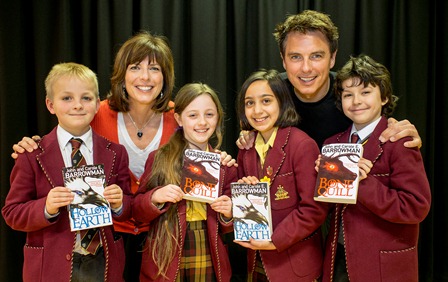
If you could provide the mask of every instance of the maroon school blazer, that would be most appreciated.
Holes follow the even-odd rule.
[[[423,164],[422,157],[418,148],[407,148],[402,144],[410,138],[404,138],[394,142],[381,143],[378,138],[387,127],[387,119],[383,117],[364,146],[364,158],[371,160],[374,164],[367,178],[360,182],[357,204],[347,205],[337,204],[332,213],[330,232],[327,238],[323,281],[333,281],[334,259],[338,244],[338,232],[340,227],[339,223],[342,219],[348,273],[351,281],[401,281],[405,282],[418,281],[418,271],[417,248],[419,229],[419,224],[429,212],[431,200],[430,188]],[[347,142],[351,128],[326,140],[325,144]]]
[[[328,205],[313,200],[316,181],[315,161],[320,153],[316,142],[304,132],[294,127],[278,128],[277,135],[272,148],[268,151],[263,168],[260,168],[259,158],[254,146],[248,150],[240,150],[238,156],[238,176],[256,176],[260,179],[267,175],[271,180],[270,195],[272,211],[273,229],[272,241],[278,250],[260,251],[263,264],[269,280],[274,282],[297,281],[309,282],[320,277],[322,270],[323,255],[322,240],[320,228],[326,217]],[[255,265],[255,251],[248,249],[248,270],[249,276],[253,273]]]
[[[222,282],[226,282],[230,281],[232,272],[227,247],[221,235],[233,231],[233,222],[224,222],[219,214],[216,212],[207,204],[207,218],[206,222],[208,239],[213,266],[216,277],[216,281]],[[177,203],[177,209],[180,227],[179,244],[176,254],[169,267],[165,278],[157,274],[158,270],[157,265],[153,259],[149,249],[149,241],[147,240],[143,249],[142,260],[142,264],[140,274],[140,281],[144,282],[149,281],[175,281],[178,274],[180,259],[184,245],[187,227],[186,214],[186,199]],[[151,203],[152,194],[161,186],[148,191],[146,186],[148,178],[143,181],[140,185],[137,193],[136,193],[133,205],[133,217],[139,222],[146,223],[150,223],[158,218],[161,214],[166,212],[172,203],[165,203],[164,207],[160,210]],[[230,197],[230,183],[237,181],[237,171],[235,167],[229,167],[221,165],[220,174],[219,191],[219,195],[226,195]],[[151,175],[152,165],[157,151],[153,151],[148,157],[145,168],[145,175]]]
[[[20,154],[11,173],[11,186],[2,213],[8,225],[16,230],[27,232],[27,236],[24,251],[23,281],[71,281],[72,253],[74,247],[76,233],[70,231],[68,209],[61,208],[60,213],[55,219],[50,221],[45,218],[44,210],[47,194],[53,187],[64,186],[62,175],[62,169],[65,165],[60,151],[55,128],[39,142],[38,148],[31,153]],[[115,144],[93,132],[93,156],[95,164],[104,164],[107,185],[116,184],[120,186],[123,191],[123,210],[120,216],[114,215],[114,219],[125,220],[131,216],[131,204],[130,183],[127,153],[122,145]],[[123,281],[123,274],[125,258],[122,238],[115,239],[113,226],[100,228],[106,263],[105,281]]]

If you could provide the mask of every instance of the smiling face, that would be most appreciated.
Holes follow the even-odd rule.
[[[342,84],[343,90],[341,94],[341,101],[344,114],[352,120],[357,130],[360,130],[380,117],[382,112],[382,106],[386,104],[388,100],[386,99],[382,102],[380,88],[369,83],[365,88],[364,83],[359,83],[359,79],[352,79],[354,78],[343,81]]]
[[[46,98],[46,102],[47,108],[51,113],[56,115],[58,119],[59,125],[67,131],[75,136],[80,136],[87,132],[90,127],[90,123],[93,119],[99,108],[99,99],[96,95],[96,90],[93,84],[75,77],[65,75],[54,81],[52,88],[52,98]]]
[[[182,114],[175,113],[175,118],[179,125],[183,127],[184,135],[188,142],[194,145],[192,149],[200,149],[205,151],[208,145],[208,141],[215,131],[219,119],[216,105],[209,94],[202,94],[195,99],[180,113]]]
[[[283,59],[283,65],[287,73],[288,78],[294,87],[295,92],[299,99],[305,102],[316,102],[322,99],[328,91],[330,82],[329,77],[330,69],[334,66],[335,62],[336,52],[331,54],[329,44],[323,34],[319,31],[312,31],[305,34],[298,32],[290,32],[287,37]]]
[[[144,60],[139,63],[128,65],[125,77],[125,83],[126,91],[128,94],[130,105],[135,104],[151,105],[152,106],[155,100],[161,92],[163,87],[163,74],[160,66],[154,58],[151,62],[147,56]]]
[[[265,142],[267,142],[274,130],[274,126],[279,116],[279,109],[280,109],[278,101],[267,81],[263,80],[256,80],[248,88],[245,94],[244,102],[245,108],[245,115],[250,125],[261,134]]]

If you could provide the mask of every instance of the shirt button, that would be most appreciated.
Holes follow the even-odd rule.
[[[134,233],[135,231],[137,233],[139,230],[138,226],[137,228],[136,226],[134,229]]]
[[[70,261],[72,256],[70,255],[72,254],[66,254],[66,260],[69,261]]]

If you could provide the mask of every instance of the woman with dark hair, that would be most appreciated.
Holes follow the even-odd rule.
[[[99,111],[91,124],[94,130],[110,140],[125,146],[130,159],[129,166],[131,178],[131,190],[135,194],[142,179],[146,160],[149,154],[168,141],[177,126],[172,108],[173,104],[171,100],[174,83],[174,62],[171,50],[163,36],[155,36],[143,31],[128,39],[122,46],[116,56],[111,81],[111,89],[106,100],[102,101]],[[124,274],[126,281],[138,281],[141,262],[141,249],[148,230],[148,225],[141,226],[132,219],[125,222],[114,222],[115,230],[125,239],[126,265]]]

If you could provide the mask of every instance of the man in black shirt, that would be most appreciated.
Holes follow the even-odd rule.
[[[335,99],[334,92],[332,87],[335,73],[330,72],[329,79],[330,77],[330,88],[327,94],[321,100],[314,102],[303,102],[295,95],[291,95],[297,112],[299,113],[301,119],[297,125],[297,127],[306,132],[310,137],[314,139],[320,148],[321,148],[324,141],[329,137],[348,128],[351,122],[339,109],[335,107]],[[288,79],[285,72],[281,74],[281,75],[291,92],[294,93],[294,87]]]
[[[336,106],[333,87],[334,73],[329,72],[335,63],[338,46],[338,29],[327,15],[316,11],[306,10],[298,14],[290,16],[284,22],[277,25],[273,34],[278,43],[282,60],[286,73],[281,74],[288,86],[297,111],[301,118],[297,126],[313,138],[321,148],[325,139],[348,128],[351,122]],[[421,146],[421,140],[415,127],[406,120],[398,122],[394,119],[389,119],[389,127],[382,134],[381,141],[395,141],[408,135],[414,139],[405,143],[405,147],[412,147]],[[236,144],[241,149],[253,147],[254,133],[241,132]]]

